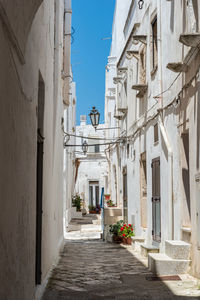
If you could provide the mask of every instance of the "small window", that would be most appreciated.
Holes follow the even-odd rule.
[[[130,146],[131,145],[127,144],[127,158],[129,158],[129,150]]]
[[[157,51],[158,53],[157,44],[157,18],[156,16],[151,24],[152,34],[152,38],[151,45],[152,43],[151,49],[152,47],[152,54],[151,52],[152,58],[152,71],[155,71],[157,67],[158,54]]]
[[[100,151],[100,146],[99,145],[95,145],[95,153],[99,153]]]
[[[154,143],[157,143],[158,141],[158,124],[155,124],[154,127]]]

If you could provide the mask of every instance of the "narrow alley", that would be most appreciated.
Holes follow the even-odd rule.
[[[163,277],[163,280],[157,281],[147,267],[147,258],[142,257],[139,253],[133,250],[132,246],[126,246],[117,244],[107,243],[99,239],[93,239],[89,238],[86,240],[77,239],[71,240],[66,240],[60,258],[58,265],[54,268],[49,280],[42,300],[63,300],[68,299],[73,300],[122,299],[120,300],[145,299],[150,299],[154,300],[159,299],[194,299],[192,300],[200,299],[200,290],[198,289],[197,282],[192,276],[186,275],[181,275],[177,278]]]
[[[148,299],[157,300],[169,299],[200,300],[200,0],[11,0],[0,0],[0,142],[0,300],[49,300]]]

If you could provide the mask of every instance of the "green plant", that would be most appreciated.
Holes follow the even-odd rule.
[[[111,199],[107,201],[108,208],[109,207],[114,207],[115,205]]]
[[[119,236],[121,227],[123,226],[124,222],[125,221],[121,220],[119,221],[115,224],[111,225],[110,226],[109,232],[114,235]]]
[[[77,211],[78,211],[82,210],[81,209],[82,200],[78,194],[76,194],[76,195],[72,197],[72,204],[74,208],[75,206]]]
[[[119,235],[122,237],[127,238],[131,237],[135,235],[134,230],[132,224],[127,224],[129,225],[124,224],[120,229]]]
[[[88,207],[89,211],[94,211],[95,209],[96,208],[92,205],[89,205]]]

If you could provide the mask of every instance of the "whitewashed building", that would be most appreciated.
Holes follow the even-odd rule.
[[[199,19],[200,9],[198,1],[163,1],[144,0],[142,10],[138,6],[138,1],[127,0],[123,1],[117,0],[114,17],[112,45],[106,72],[105,119],[107,124],[119,127],[114,133],[116,138],[124,136],[124,144],[112,146],[108,153],[110,162],[109,167],[109,181],[113,198],[116,194],[118,205],[123,207],[124,218],[135,225],[136,236],[144,239],[146,250],[157,249],[162,253],[168,254],[167,245],[174,245],[174,249],[178,249],[177,245],[186,242],[190,244],[191,265],[189,269],[193,275],[200,277],[200,267],[198,263],[200,259],[200,138],[200,104],[199,100],[200,36]],[[150,265],[159,259],[159,254],[150,257]],[[114,134],[109,131],[106,136]],[[189,263],[187,255],[187,268]]]
[[[84,202],[84,207],[88,212],[88,206],[93,206],[95,207],[100,204],[102,188],[104,187],[106,192],[108,188],[108,164],[105,153],[105,149],[107,145],[105,145],[105,124],[99,124],[98,128],[95,132],[94,126],[87,124],[87,118],[85,114],[80,117],[80,126],[76,126],[76,159],[75,192],[78,193]],[[86,154],[84,154],[82,148],[82,144],[86,141],[88,145],[88,150]]]
[[[2,144],[0,150],[0,164],[1,168],[0,185],[0,205],[1,213],[0,240],[0,299],[19,300],[28,300],[39,299],[51,269],[57,258],[63,242],[63,126],[64,110],[69,106],[70,76],[71,18],[71,0],[49,0],[13,1],[1,0],[0,5],[0,59],[1,63],[0,74],[0,97],[1,101],[0,120],[1,124],[0,133]]]

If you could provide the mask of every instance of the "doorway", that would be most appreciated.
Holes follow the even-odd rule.
[[[140,163],[140,209],[141,225],[143,228],[147,228],[147,182],[146,165],[146,152],[145,152],[141,154]]]
[[[99,204],[99,182],[97,181],[89,181],[89,205],[92,206],[97,207]]]
[[[39,75],[38,94],[37,119],[37,160],[36,187],[36,249],[35,272],[35,285],[41,284],[41,278],[42,272],[41,268],[42,262],[42,209],[43,187],[43,157],[44,139],[43,134],[44,136],[44,108],[45,90],[45,86],[41,74]]]
[[[159,157],[152,160],[152,236],[154,241],[159,242],[161,241],[161,206],[160,187],[160,157]]]
[[[190,173],[189,154],[189,131],[185,132],[181,135],[182,144],[181,142],[181,167],[182,187],[182,226],[185,227],[190,227],[191,225],[191,208],[190,189]]]

